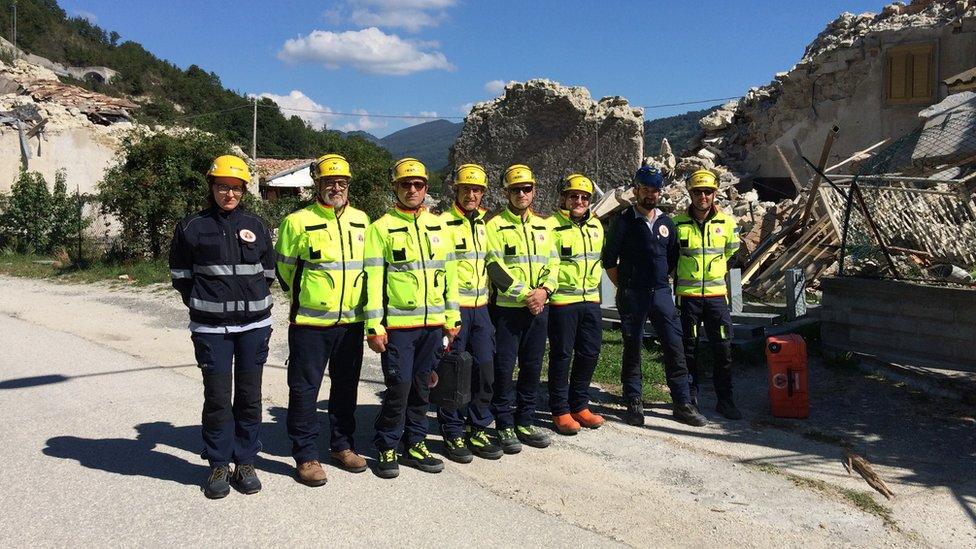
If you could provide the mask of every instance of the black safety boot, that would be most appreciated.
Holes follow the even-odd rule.
[[[470,463],[473,459],[472,451],[468,448],[463,436],[452,437],[442,434],[446,451],[446,457],[451,460],[458,463]]]
[[[399,474],[399,466],[397,460],[397,455],[394,449],[379,450],[378,462],[376,471],[376,475],[381,478],[388,479],[396,478]]]
[[[412,467],[424,472],[433,473],[438,473],[442,471],[444,467],[443,461],[434,457],[428,450],[424,441],[420,441],[412,446],[400,457],[400,461],[405,465]]]
[[[261,491],[262,485],[257,475],[253,464],[238,464],[235,468],[231,481],[235,489],[245,494],[253,494]]]
[[[468,438],[468,443],[473,453],[483,459],[496,460],[501,458],[504,453],[503,449],[492,441],[485,430],[480,429],[472,431]]]
[[[743,418],[743,415],[734,403],[731,397],[720,397],[717,402],[716,409],[717,412],[728,419],[733,420],[739,420]]]
[[[230,491],[230,485],[229,481],[230,475],[230,471],[228,466],[216,466],[211,469],[211,473],[204,487],[204,493],[207,498],[212,499],[219,499],[227,496]]]
[[[693,404],[689,402],[690,403],[676,404],[674,407],[673,415],[677,421],[693,426],[703,426],[708,424],[708,420],[701,414]]]
[[[625,423],[634,426],[643,427],[645,424],[645,418],[643,404],[641,399],[637,398],[630,401],[627,405],[627,409],[621,416]]]
[[[546,448],[551,444],[551,440],[549,436],[541,430],[532,425],[520,425],[515,428],[516,435],[522,443],[537,448]]]
[[[522,445],[515,433],[515,429],[512,427],[507,427],[509,428],[497,429],[498,437],[501,448],[505,454],[516,454],[522,451]]]

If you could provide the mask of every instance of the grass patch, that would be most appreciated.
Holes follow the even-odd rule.
[[[839,487],[818,479],[811,479],[790,473],[775,465],[764,463],[745,463],[749,467],[768,474],[781,476],[788,479],[797,487],[818,491],[827,495],[839,498],[867,513],[875,515],[882,519],[887,526],[896,527],[891,508],[877,502],[870,492]]]
[[[89,283],[110,280],[119,281],[121,276],[128,283],[139,286],[170,282],[169,264],[164,260],[117,263],[100,260],[81,266],[63,264],[62,260],[54,257],[17,254],[0,254],[0,274],[16,277],[53,280],[58,282],[79,283]]]

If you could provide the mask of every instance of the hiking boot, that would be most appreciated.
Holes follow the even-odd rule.
[[[743,418],[743,415],[734,403],[731,397],[720,397],[717,402],[716,409],[717,412],[728,419],[733,420],[739,420]]]
[[[637,398],[630,401],[627,405],[626,411],[621,416],[624,422],[633,426],[643,427],[645,424],[645,418],[643,404],[641,399]]]
[[[303,484],[310,487],[315,487],[324,485],[327,481],[327,477],[326,473],[318,460],[311,460],[298,464],[297,469],[298,480]]]
[[[500,459],[504,453],[501,447],[493,443],[485,430],[479,429],[471,433],[468,438],[468,443],[473,453],[479,457],[484,459],[495,460]]]
[[[388,479],[396,478],[399,474],[399,467],[397,461],[397,455],[394,449],[379,450],[378,463],[376,471],[376,475],[381,478]]]
[[[692,403],[688,402],[683,404],[677,404],[674,406],[673,415],[677,421],[684,423],[688,425],[700,427],[708,424],[708,420],[702,415]]]
[[[361,456],[351,449],[345,449],[340,451],[334,451],[330,452],[330,456],[333,462],[342,469],[349,472],[356,473],[364,472],[367,468],[366,460]]]
[[[580,425],[570,414],[566,413],[564,414],[552,415],[552,421],[557,432],[562,435],[572,436],[577,434],[581,427]]]
[[[235,468],[231,482],[236,490],[248,495],[256,493],[260,491],[262,487],[261,483],[257,475],[253,464],[238,464]]]
[[[228,466],[216,466],[211,469],[211,473],[204,487],[204,493],[207,498],[212,499],[219,499],[227,496],[230,491],[229,476],[230,478],[230,471]]]
[[[470,463],[473,459],[472,451],[467,446],[464,437],[460,436],[454,437],[443,435],[444,439],[444,443],[446,450],[446,456],[451,460],[458,463]]]
[[[578,422],[580,426],[590,429],[596,429],[600,427],[605,423],[605,419],[601,415],[594,414],[587,408],[586,408],[578,412],[571,414],[572,418]]]
[[[517,454],[522,450],[522,446],[515,433],[514,428],[510,427],[497,430],[500,446],[505,454]]]
[[[537,448],[546,448],[552,443],[548,435],[532,425],[524,425],[522,426],[516,426],[515,430],[517,438],[524,444]]]
[[[428,450],[424,441],[420,441],[412,446],[400,457],[400,461],[405,465],[412,467],[424,472],[433,473],[438,473],[442,471],[444,467],[443,461],[434,457]]]

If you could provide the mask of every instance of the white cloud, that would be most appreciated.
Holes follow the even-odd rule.
[[[446,9],[456,5],[456,0],[346,0],[345,8],[349,11],[348,20],[352,23],[361,27],[368,27],[401,28],[414,33],[418,32],[424,28],[437,26],[448,17]],[[343,10],[335,9],[329,11],[337,13]]]
[[[444,54],[436,50],[436,43],[407,41],[394,34],[386,34],[374,26],[357,31],[336,32],[316,30],[307,36],[287,40],[278,54],[279,59],[289,62],[307,62],[320,63],[329,69],[337,69],[346,64],[362,72],[393,75],[403,75],[426,70],[455,70],[455,66],[448,61]]]
[[[465,116],[470,113],[475,104],[474,102],[470,102],[464,104],[459,107],[458,106],[458,111],[465,115]]]
[[[297,116],[304,120],[312,127],[318,129],[325,127],[330,127],[337,117],[331,114],[334,110],[316,102],[299,90],[293,90],[287,95],[278,95],[266,92],[257,95],[257,97],[270,99],[276,103],[286,117]],[[254,93],[249,95],[254,98]]]
[[[93,13],[83,10],[75,10],[74,15],[75,17],[87,20],[90,23],[94,25],[98,23],[98,17]]]
[[[504,91],[506,86],[506,82],[501,80],[493,80],[488,82],[484,85],[484,89],[489,93],[493,95],[498,95]]]
[[[342,15],[341,11],[337,8],[327,9],[322,15],[322,18],[328,25],[333,26],[339,26],[342,22]]]
[[[439,117],[437,111],[420,111],[420,113],[415,116],[409,112],[404,113],[405,118],[403,120],[409,125],[414,125],[425,122],[429,122]]]
[[[387,126],[387,122],[380,118],[368,117],[369,112],[363,109],[355,109],[353,112],[357,114],[362,115],[352,121],[342,125],[340,129],[345,132],[356,131],[369,131]]]

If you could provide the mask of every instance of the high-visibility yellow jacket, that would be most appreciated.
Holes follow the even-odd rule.
[[[453,257],[456,261],[457,271],[459,303],[461,307],[473,308],[487,305],[489,294],[489,282],[485,262],[485,253],[487,245],[485,210],[481,209],[466,214],[454,203],[450,209],[441,215],[448,232],[453,238]]]
[[[524,307],[526,298],[532,289],[543,287],[551,294],[558,288],[559,258],[552,235],[550,219],[541,217],[530,210],[525,221],[506,208],[489,220],[486,227],[488,242],[486,257],[487,270],[493,286],[494,302],[502,307]]]
[[[736,253],[740,246],[739,228],[734,218],[723,212],[716,207],[701,226],[687,211],[674,217],[680,249],[676,275],[676,292],[677,296],[698,297],[723,296],[727,294],[725,279],[728,270],[727,261]]]
[[[383,335],[387,329],[440,326],[454,328],[460,325],[456,269],[455,261],[449,259],[448,254],[452,252],[453,241],[441,218],[422,208],[413,213],[395,206],[368,227],[366,232],[365,259],[367,298],[365,311],[367,336]]]
[[[280,225],[276,247],[276,274],[283,289],[292,301],[289,318],[292,323],[313,326],[330,326],[364,321],[365,294],[364,267],[363,263],[365,234],[369,221],[367,214],[346,204],[338,216],[334,208],[317,202],[287,216]]]
[[[552,217],[554,243],[560,259],[558,274],[558,287],[551,297],[552,304],[557,306],[586,301],[600,303],[599,285],[602,277],[601,254],[604,241],[604,232],[602,224],[597,218],[588,212],[586,218],[580,224],[572,220],[568,211],[559,209]]]

